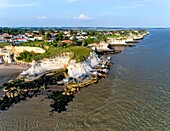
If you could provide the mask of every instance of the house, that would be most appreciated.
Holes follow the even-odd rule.
[[[84,36],[88,35],[87,34],[87,32],[82,32],[81,34]]]
[[[69,40],[64,40],[60,42],[60,44],[67,43],[65,44],[72,45],[73,43],[73,41]]]
[[[0,42],[6,42],[8,41],[3,38],[0,38]]]
[[[46,42],[53,42],[55,40],[52,38],[48,40],[43,40]]]
[[[52,32],[50,32],[51,37],[54,38],[57,34]]]
[[[63,31],[63,33],[66,35],[71,33],[68,31]]]
[[[28,38],[28,40],[32,41],[36,40],[33,38]]]
[[[62,43],[68,43],[68,44],[73,42],[70,40],[63,40]]]
[[[12,38],[14,36],[12,35],[7,34],[9,33],[4,33],[1,35],[4,39],[4,37]]]
[[[83,40],[88,38],[88,36],[77,36],[76,38],[79,40]]]
[[[120,33],[118,32],[113,33],[117,36],[120,36]]]
[[[35,37],[34,35],[34,40],[43,40],[43,37],[41,36],[36,35]]]
[[[33,33],[25,33],[27,37],[33,37]]]
[[[27,42],[27,39],[25,38],[17,38],[16,41],[19,42]]]

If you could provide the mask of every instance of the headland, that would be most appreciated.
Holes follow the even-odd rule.
[[[112,64],[111,58],[107,56],[106,53],[118,53],[115,47],[120,46],[133,46],[129,43],[135,43],[139,40],[145,38],[143,37],[149,33],[144,30],[129,30],[107,31],[75,31],[71,30],[57,31],[47,31],[39,30],[35,31],[25,32],[25,34],[20,34],[16,37],[8,34],[3,34],[5,42],[4,46],[1,50],[0,54],[1,58],[1,63],[10,64],[15,62],[24,65],[30,65],[30,69],[26,66],[27,70],[23,71],[17,78],[16,80],[11,80],[8,82],[3,84],[3,88],[4,94],[0,101],[1,106],[0,110],[6,110],[14,104],[32,97],[45,92],[45,93],[49,94],[48,98],[53,100],[52,111],[59,111],[57,112],[65,111],[69,101],[73,99],[75,93],[79,91],[83,87],[85,87],[93,83],[97,83],[99,79],[107,77],[109,70],[109,68]],[[55,89],[55,87],[60,91],[51,91],[51,89]],[[6,37],[9,37],[7,41]],[[9,43],[12,42],[12,45]]]

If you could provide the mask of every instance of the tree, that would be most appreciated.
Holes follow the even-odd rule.
[[[74,33],[74,31],[72,30],[70,30],[70,35],[73,35]]]
[[[87,46],[88,45],[84,40],[82,43],[82,46]]]
[[[63,40],[63,34],[61,32],[55,37],[56,41]]]
[[[51,38],[51,34],[47,33],[46,35],[45,33],[44,40],[49,40]]]
[[[39,35],[41,36],[45,34],[45,31],[42,29],[39,30]]]
[[[74,44],[76,44],[77,40],[76,36],[74,36],[72,41],[73,41]]]

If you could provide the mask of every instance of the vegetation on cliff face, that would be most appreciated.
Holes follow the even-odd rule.
[[[20,54],[20,55],[16,57],[17,60],[21,60],[25,62],[32,62],[32,61],[37,54],[38,56],[38,54],[32,51],[31,52],[25,51],[21,53]]]

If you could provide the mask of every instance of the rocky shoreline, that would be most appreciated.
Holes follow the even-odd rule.
[[[85,87],[93,83],[96,83],[100,78],[105,77],[107,76],[109,67],[111,65],[110,57],[106,57],[102,56],[100,59],[98,56],[94,51],[93,53],[91,53],[88,59],[83,61],[83,62],[78,63],[73,60],[69,62],[67,69],[67,75],[65,75],[66,73],[64,70],[52,70],[41,72],[38,73],[40,74],[31,74],[30,76],[29,72],[28,72],[28,76],[24,78],[20,76],[18,79],[9,81],[9,82],[4,84],[3,86],[3,90],[5,93],[1,99],[0,102],[1,106],[1,110],[6,110],[14,104],[26,99],[35,96],[44,90],[48,90],[48,88],[50,92],[50,87],[53,86],[57,86],[61,85],[65,88],[61,91],[62,88],[60,88],[57,94],[61,97],[55,96],[56,95],[56,91],[51,92],[49,97],[50,98],[58,97],[57,98],[57,100],[60,100],[62,104],[63,103],[62,99],[66,97],[70,98],[71,96],[73,97],[76,92],[80,90],[80,88]],[[57,106],[57,110],[63,110],[69,101],[65,102],[64,107]],[[29,71],[32,69],[34,70],[33,66],[26,70]],[[31,77],[31,80],[28,80],[29,77]],[[50,97],[51,95],[54,97]]]

